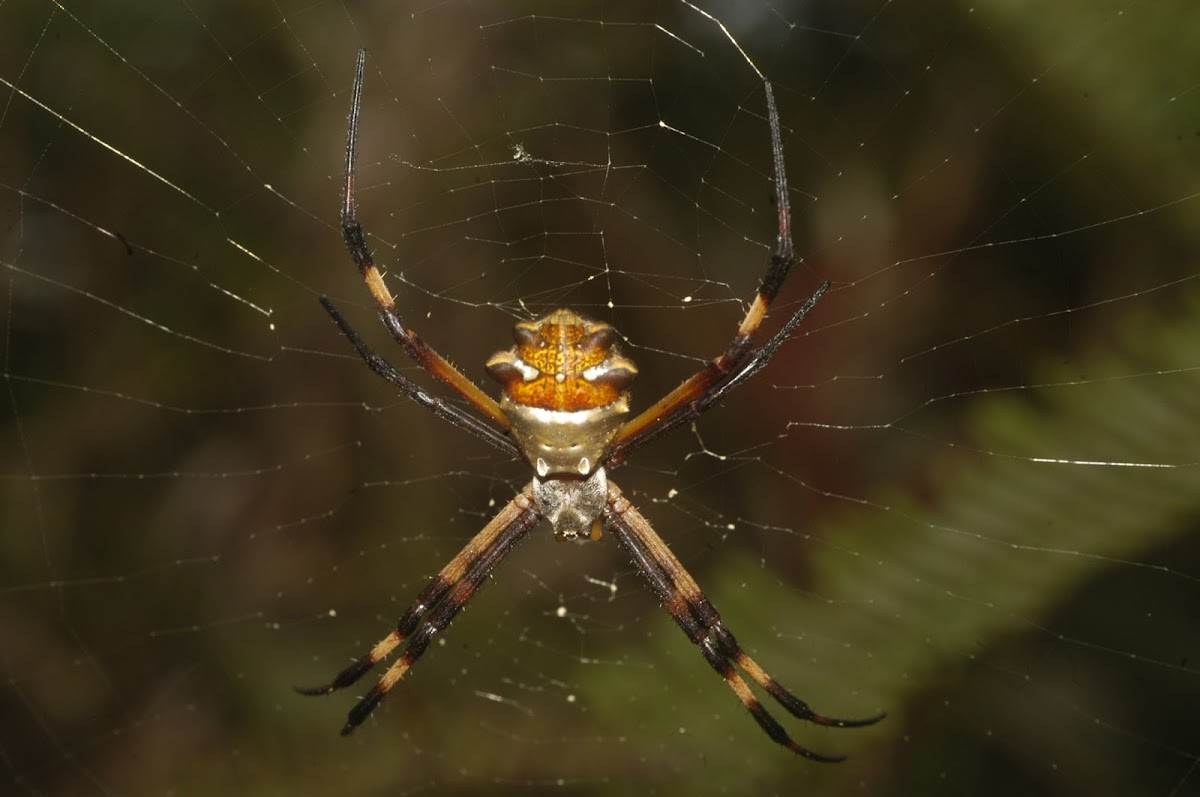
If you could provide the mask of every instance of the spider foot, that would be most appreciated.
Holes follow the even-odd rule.
[[[343,736],[348,736],[364,721],[376,707],[385,695],[387,690],[376,684],[348,714],[347,721],[339,733]]]
[[[843,728],[852,728],[870,726],[886,718],[887,714],[882,711],[875,715],[869,717],[852,719],[836,718],[828,717],[811,712],[804,719],[818,725]]]
[[[766,709],[750,691],[748,685],[737,676],[730,667],[726,676],[726,681],[741,700],[756,721],[772,740],[799,755],[814,761],[824,763],[839,763],[846,759],[845,755],[830,755],[812,751],[793,740],[780,723],[772,717]]]
[[[306,696],[319,696],[327,694],[334,691],[334,687],[330,684],[314,687],[309,687],[293,684],[291,689],[298,694]]]
[[[845,754],[833,755],[818,753],[807,749],[793,741],[789,741],[785,746],[793,752],[810,760],[822,763],[839,763],[844,762],[847,758]]]
[[[865,727],[876,723],[887,717],[885,711],[869,717],[849,719],[829,717],[813,711],[809,705],[786,689],[772,677],[764,673],[762,679],[755,678],[777,702],[795,717],[818,725],[843,728]],[[753,671],[743,665],[744,668],[754,676]]]
[[[733,655],[733,660],[772,696],[776,701],[795,717],[822,726],[845,728],[863,727],[877,723],[886,717],[886,711],[866,718],[847,719],[830,717],[815,712],[807,703],[790,692],[739,648],[734,648],[729,644],[733,638],[726,630],[724,640],[727,646],[735,651]]]
[[[369,656],[365,656],[347,667],[340,672],[328,683],[313,687],[307,687],[293,684],[293,690],[299,694],[307,696],[316,696],[325,695],[351,685],[356,682],[375,665],[376,660]]]
[[[701,652],[710,664],[724,679],[761,728],[773,741],[797,754],[814,761],[824,763],[837,763],[845,760],[846,756],[821,754],[810,750],[793,740],[784,727],[769,713],[735,669],[735,662],[749,673],[759,684],[763,686],[792,713],[799,718],[809,720],[820,716],[813,713],[804,702],[784,690],[768,676],[747,656],[740,652],[734,657],[725,656],[719,647],[719,643],[710,637],[700,641]],[[727,642],[732,641],[732,636],[726,632],[716,636]],[[776,690],[788,698],[787,702],[781,700]],[[775,689],[759,677],[768,679]]]

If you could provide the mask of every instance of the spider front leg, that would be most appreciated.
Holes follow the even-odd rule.
[[[837,727],[859,727],[873,724],[886,717],[885,713],[862,719],[838,719],[816,713],[802,700],[787,690],[741,649],[733,635],[723,624],[719,614],[678,559],[645,519],[610,480],[608,502],[603,512],[603,525],[630,554],[638,568],[674,619],[691,641],[699,647],[706,660],[724,679],[756,721],[772,740],[800,755],[815,761],[833,763],[843,761],[846,756],[832,756],[813,752],[794,741],[783,727],[764,707],[734,667],[740,667],[794,717],[816,724]]]
[[[366,235],[356,216],[355,185],[358,129],[365,69],[366,49],[361,48],[357,57],[347,138],[341,225],[343,238],[352,259],[364,280],[377,306],[382,322],[394,339],[419,366],[460,395],[475,408],[503,430],[509,429],[509,422],[497,403],[415,333],[406,327],[397,309],[395,300],[384,282],[366,242]],[[327,300],[323,299],[326,308],[338,319]],[[344,332],[347,327],[339,320]]]
[[[829,286],[825,282],[791,318],[784,328],[786,334],[777,337],[753,355],[751,368],[737,371],[750,354],[754,337],[795,261],[790,229],[791,220],[779,118],[771,84],[764,82],[772,149],[778,217],[777,244],[754,298],[735,335],[722,353],[649,408],[622,426],[612,440],[604,462],[612,469],[625,462],[634,451],[708,409],[731,388],[764,366],[779,346],[794,330]]]
[[[323,695],[352,685],[407,638],[408,644],[404,652],[350,712],[341,733],[346,736],[357,727],[421,656],[436,634],[445,630],[493,569],[525,536],[542,517],[533,500],[533,486],[531,482],[511,501],[425,586],[399,620],[394,630],[353,663],[341,671],[328,683],[315,687],[292,687],[300,694],[312,696]]]
[[[339,328],[372,371],[403,391],[405,395],[416,403],[430,410],[435,415],[484,440],[513,457],[518,459],[522,457],[521,451],[512,439],[469,413],[429,393],[407,377],[365,343],[331,301],[321,296],[321,303]]]

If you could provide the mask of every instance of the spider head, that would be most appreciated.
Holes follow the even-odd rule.
[[[487,372],[502,385],[501,407],[526,458],[534,465],[539,477],[559,475],[586,477],[599,465],[604,449],[628,411],[628,387],[638,372],[636,366],[615,348],[616,332],[606,323],[588,320],[571,311],[560,308],[534,321],[519,321],[514,328],[515,347],[495,354],[487,363]]]

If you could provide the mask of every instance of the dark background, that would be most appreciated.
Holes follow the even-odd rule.
[[[1197,785],[1200,438],[1198,245],[1200,16],[1190,3],[729,3],[702,6],[726,27],[681,3],[116,3],[6,2],[0,9],[0,256],[5,268],[0,585],[0,775],[17,794],[563,793],[1186,794]],[[773,81],[783,120],[798,264],[766,326],[773,330],[825,278],[835,287],[769,369],[698,424],[652,446],[614,476],[693,572],[754,658],[822,712],[842,716],[890,713],[871,730],[826,731],[785,723],[806,746],[852,756],[838,767],[799,761],[769,742],[672,623],[612,541],[573,547],[536,531],[365,726],[347,741],[335,734],[360,690],[317,701],[294,696],[289,684],[320,682],[384,633],[420,587],[528,477],[519,466],[402,400],[356,361],[315,300],[332,295],[371,342],[404,365],[378,325],[336,229],[349,86],[357,47],[368,46],[359,212],[409,322],[475,380],[516,321],[564,304],[615,324],[641,370],[633,401],[642,408],[723,347],[754,290],[777,233],[763,92],[747,57]]]

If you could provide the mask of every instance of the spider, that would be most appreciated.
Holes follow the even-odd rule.
[[[319,301],[371,370],[437,416],[532,466],[534,477],[419,593],[389,634],[325,685],[294,688],[303,695],[323,695],[352,685],[404,641],[408,646],[350,712],[341,734],[349,735],[420,658],[436,634],[446,629],[493,569],[543,518],[549,521],[556,537],[567,540],[596,539],[603,528],[623,546],[671,616],[773,741],[815,762],[838,762],[845,757],[815,753],[798,744],[760,702],[736,668],[740,668],[794,717],[823,726],[860,727],[879,722],[885,713],[862,719],[838,719],[819,714],[782,686],[744,651],[682,563],[607,475],[645,445],[705,412],[765,366],[831,285],[825,281],[765,344],[753,350],[753,338],[794,262],[779,120],[770,83],[764,81],[773,157],[778,214],[778,241],[754,300],[726,350],[645,411],[629,420],[629,386],[638,368],[617,349],[615,329],[564,308],[514,326],[515,347],[491,356],[485,370],[502,385],[500,402],[492,399],[405,325],[375,263],[356,215],[355,170],[358,126],[365,67],[365,48],[358,51],[348,127],[341,228],[349,253],[372,294],[384,326],[409,357],[486,419],[434,396],[408,378],[366,344],[326,296]]]

